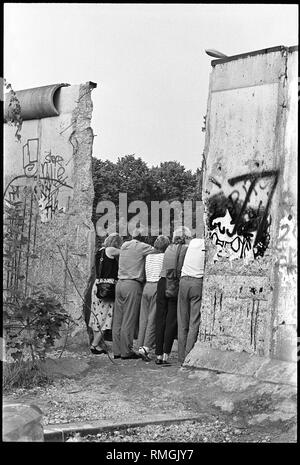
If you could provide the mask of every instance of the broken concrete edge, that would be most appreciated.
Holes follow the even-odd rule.
[[[149,425],[157,425],[161,424],[166,425],[179,422],[192,421],[201,421],[207,414],[198,415],[196,416],[187,416],[187,415],[180,417],[158,415],[154,418],[147,418],[143,420],[135,420],[123,422],[104,422],[103,420],[84,423],[75,423],[52,425],[46,425],[44,428],[44,442],[50,441],[59,442],[64,441],[67,435],[78,433],[86,435],[89,434],[95,434],[103,432],[119,430],[136,427],[143,427]]]
[[[253,354],[249,354],[244,352],[225,351],[211,348],[198,341],[190,353],[186,358],[183,365],[184,368],[204,369],[242,376],[250,376],[262,382],[297,386],[297,362],[291,362],[283,361],[276,359],[271,359]]]
[[[281,45],[279,46],[271,47],[257,50],[253,51],[225,57],[223,58],[219,58],[210,62],[213,67],[217,65],[227,63],[227,62],[245,58],[252,57],[258,55],[278,52],[279,51],[281,52],[286,51],[290,53],[295,52],[293,51],[298,51],[298,46],[291,46],[289,47]]]

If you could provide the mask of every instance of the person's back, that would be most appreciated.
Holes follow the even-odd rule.
[[[101,248],[96,254],[95,263],[96,261],[96,278],[101,278],[105,279],[110,278],[117,280],[118,272],[118,260],[116,257],[110,258],[107,254],[107,252],[105,248]],[[101,267],[101,277],[100,274],[100,265]],[[101,265],[101,261],[102,259],[102,263]]]
[[[174,230],[172,241],[173,243],[166,249],[159,281],[157,287],[157,297],[156,302],[157,306],[156,319],[156,347],[155,352],[157,357],[156,364],[161,365],[167,364],[169,355],[171,351],[174,340],[177,336],[177,302],[176,287],[177,281],[172,276],[175,269],[179,278],[184,255],[187,249],[187,244],[191,238],[191,233],[189,229],[183,226]]]
[[[122,280],[127,279],[136,280],[142,282],[144,281],[145,274],[144,271],[145,260],[145,256],[150,253],[154,249],[149,245],[136,239],[132,239],[132,240],[124,242],[121,249],[119,260],[119,267],[118,278]]]
[[[155,347],[155,336],[156,326],[155,322],[157,305],[156,306],[157,291],[157,287],[160,276],[164,255],[164,253],[169,244],[169,238],[163,235],[159,235],[154,244],[154,249],[153,254],[147,255],[145,263],[146,281],[143,291],[140,310],[139,331],[138,338],[139,352],[145,361],[150,361],[149,350]]]
[[[145,264],[146,282],[158,282],[160,275],[164,258],[164,253],[153,253],[155,254],[151,254],[147,255]]]
[[[178,304],[178,357],[180,362],[183,362],[185,358],[196,342],[200,323],[203,280],[205,260],[205,239],[195,238],[189,244],[185,257],[182,269],[179,287]]]
[[[132,234],[132,240],[125,242],[120,249],[119,263],[118,282],[116,288],[116,293],[115,310],[113,324],[113,346],[114,358],[133,359],[140,357],[133,350],[133,339],[137,326],[139,317],[139,313],[145,275],[145,258],[148,254],[153,252],[153,247],[142,241],[144,236],[138,228]]]
[[[181,277],[185,276],[189,276],[199,278],[203,277],[204,270],[205,256],[205,244],[204,239],[196,238],[191,240],[186,253],[181,273]]]
[[[96,277],[91,292],[91,306],[90,311],[89,326],[93,331],[93,338],[90,349],[92,353],[98,355],[108,351],[104,339],[104,331],[111,332],[114,308],[114,294],[118,273],[118,260],[122,239],[118,233],[111,233],[105,240],[102,248],[96,252],[94,266]],[[103,294],[97,292],[103,290],[103,285],[107,293],[105,297],[101,297]]]
[[[165,252],[161,271],[160,276],[162,277],[166,277],[166,274],[167,270],[175,268],[176,256],[178,250],[179,244],[174,244],[174,243],[169,245]],[[181,255],[184,253],[185,249],[187,249],[187,245],[186,244],[182,244]]]

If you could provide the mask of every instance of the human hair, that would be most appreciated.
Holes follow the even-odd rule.
[[[184,226],[183,226],[176,229],[173,234],[173,238],[172,240],[173,244],[185,244],[186,242],[186,240],[188,240],[192,238],[192,235],[190,229]]]
[[[163,235],[159,235],[155,241],[154,244],[154,248],[159,251],[159,252],[164,253],[167,247],[169,246],[170,242],[169,238],[168,237]]]
[[[103,245],[105,248],[110,247],[120,248],[122,244],[122,240],[121,236],[117,233],[111,233],[105,240]]]
[[[133,231],[131,236],[133,240],[134,239],[143,242],[147,242],[148,238],[147,234],[147,230],[142,226],[138,227],[136,227]]]

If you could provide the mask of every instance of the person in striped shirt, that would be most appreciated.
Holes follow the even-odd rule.
[[[155,346],[155,327],[156,307],[157,285],[159,280],[163,262],[164,253],[170,242],[167,236],[161,235],[157,237],[157,238],[154,244],[155,253],[147,255],[145,263],[146,282],[143,291],[141,302],[138,339],[139,353],[145,361],[150,361],[149,352]]]

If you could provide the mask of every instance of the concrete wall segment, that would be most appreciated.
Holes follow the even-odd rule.
[[[282,59],[282,52],[277,51],[268,54],[258,55],[252,57],[248,56],[239,58],[233,61],[222,62],[213,68],[212,79],[212,84],[211,91],[215,92],[239,88],[257,86],[270,84],[278,82],[278,77],[285,72],[285,65]]]
[[[16,142],[13,129],[5,124],[5,160],[4,164],[5,202],[13,202],[20,201],[24,207],[25,218],[22,232],[29,238],[29,244],[24,246],[16,260],[20,260],[21,271],[26,278],[16,284],[29,293],[29,282],[45,287],[52,285],[57,289],[57,296],[77,323],[72,330],[72,336],[77,337],[86,342],[87,336],[82,310],[82,299],[90,271],[94,244],[94,227],[91,219],[94,193],[92,179],[92,160],[93,134],[91,126],[92,109],[91,92],[95,85],[87,84],[62,88],[56,103],[60,113],[55,117],[24,121],[21,133],[21,143]]]
[[[205,167],[203,187],[208,251],[202,303],[202,318],[199,334],[199,341],[206,346],[219,349],[284,359],[295,359],[295,350],[291,353],[291,340],[296,341],[292,328],[296,294],[293,289],[289,297],[285,294],[278,256],[278,237],[289,228],[290,237],[281,250],[281,261],[287,261],[286,254],[288,246],[290,252],[295,236],[295,223],[286,225],[295,217],[296,162],[296,129],[297,100],[296,91],[297,67],[295,63],[298,51],[281,47],[247,54],[228,60],[217,60],[211,73],[206,124],[206,136],[204,153]],[[280,213],[284,208],[286,217]],[[285,345],[283,334],[287,337]]]

